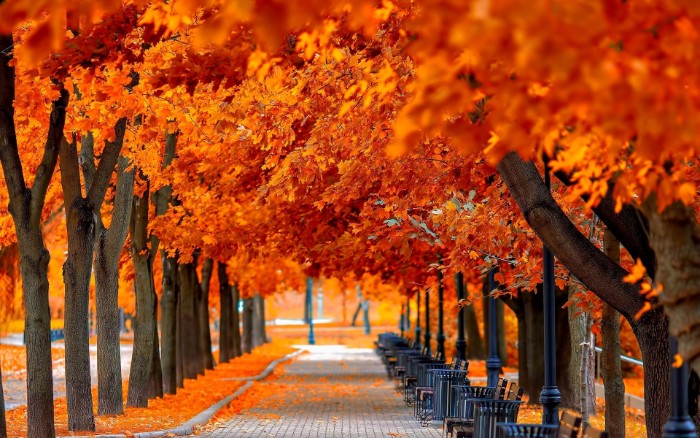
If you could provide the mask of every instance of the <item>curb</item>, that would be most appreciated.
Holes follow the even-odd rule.
[[[235,392],[206,409],[180,426],[165,430],[136,433],[128,436],[124,434],[113,434],[91,435],[96,438],[154,438],[166,436],[185,436],[193,434],[196,426],[200,426],[205,424],[220,410],[226,406],[252,386],[254,381],[262,380],[268,376],[278,365],[291,359],[301,354],[307,350],[300,349],[296,351],[273,361],[259,374],[255,376],[240,378],[221,379],[224,380],[248,380],[245,384]],[[66,436],[58,438],[71,438],[71,436]]]

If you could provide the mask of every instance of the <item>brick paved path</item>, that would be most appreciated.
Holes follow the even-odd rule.
[[[257,385],[268,385],[278,390],[276,394],[261,399],[256,407],[243,411],[226,422],[215,425],[215,429],[199,436],[214,438],[227,437],[273,437],[282,438],[331,437],[335,438],[358,437],[441,437],[441,430],[421,427],[411,414],[413,409],[405,406],[402,399],[394,390],[378,357],[370,350],[318,346],[285,366],[277,379],[254,383]]]

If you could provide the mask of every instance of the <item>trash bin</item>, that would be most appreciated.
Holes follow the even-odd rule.
[[[438,421],[442,422],[446,416],[449,408],[451,391],[452,385],[467,385],[469,381],[466,376],[467,370],[435,369],[430,371],[434,376],[433,411],[432,421]]]
[[[513,423],[517,422],[517,417],[520,405],[524,402],[521,400],[504,400],[482,399],[472,399],[474,407],[474,438],[504,438],[505,436],[502,430],[497,430],[496,423]]]

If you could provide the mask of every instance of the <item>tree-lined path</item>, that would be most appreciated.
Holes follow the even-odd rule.
[[[387,437],[391,436],[414,437],[441,437],[441,430],[421,427],[393,390],[391,382],[386,378],[386,371],[377,356],[370,349],[343,348],[336,346],[316,346],[276,373],[277,377],[257,383],[250,391],[263,391],[270,394],[259,399],[254,407],[248,408],[213,426],[210,431],[199,436],[214,438],[227,437],[274,437],[278,438],[297,437]]]

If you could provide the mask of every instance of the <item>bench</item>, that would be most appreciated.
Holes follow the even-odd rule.
[[[436,392],[438,389],[438,375],[440,375],[440,401],[450,393],[445,394],[443,393],[450,390],[442,387],[445,385],[450,386],[456,382],[451,381],[458,378],[462,380],[455,383],[467,383],[466,376],[469,362],[454,358],[449,366],[444,366],[429,363],[423,364],[419,364],[419,374],[415,393],[414,416],[420,420],[423,425],[426,425],[433,420],[433,411]]]
[[[453,410],[453,415],[447,416],[443,421],[443,428],[447,438],[452,438],[453,434],[453,428],[458,425],[469,425],[473,424],[474,407],[473,400],[482,398],[485,399],[493,399],[497,400],[502,399],[507,395],[506,391],[509,383],[507,379],[499,378],[495,387],[460,385],[453,386],[453,398],[456,404]]]
[[[569,412],[564,411],[562,414],[559,425],[526,424],[512,423],[499,423],[497,426],[500,431],[500,436],[506,438],[578,438],[581,430],[581,418]],[[596,438],[607,438],[607,433],[599,431],[587,425],[584,430],[583,437]]]
[[[502,390],[495,392],[493,398],[476,398],[467,400],[473,407],[473,420],[467,419],[452,427],[452,438],[468,438],[472,437],[483,438],[489,438],[496,434],[496,424],[500,422],[515,422],[517,417],[524,393],[523,389],[513,382]],[[504,396],[498,397],[500,393]]]

